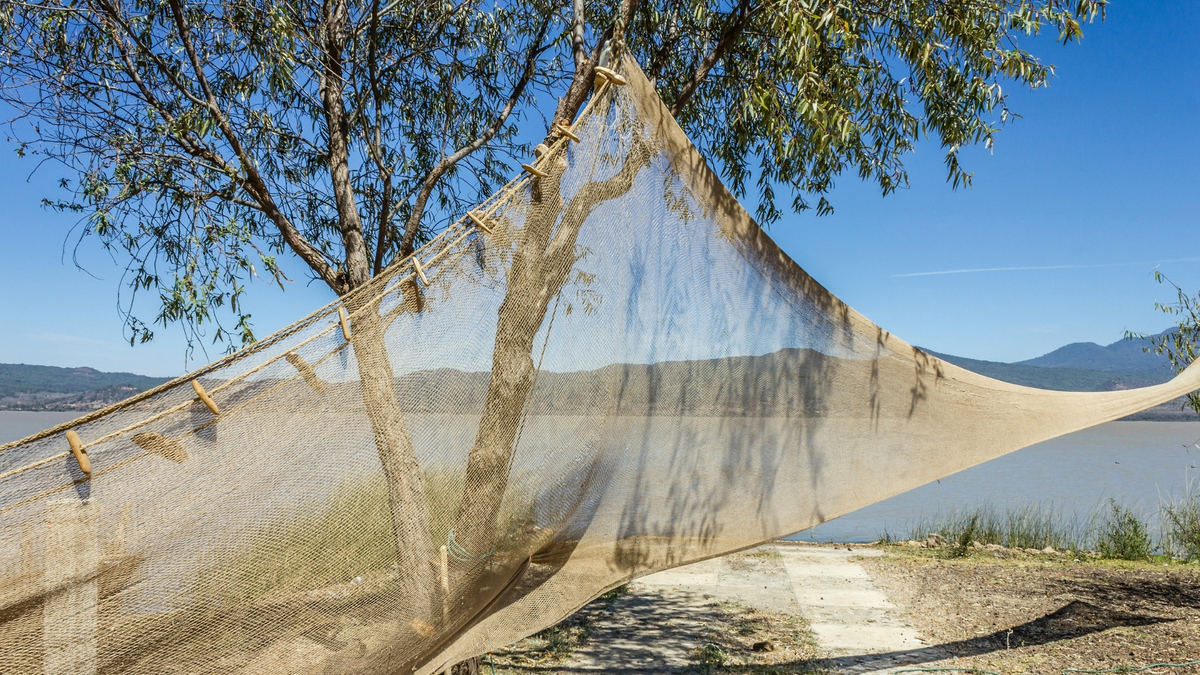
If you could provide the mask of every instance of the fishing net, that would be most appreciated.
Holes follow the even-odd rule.
[[[625,85],[608,78],[576,122],[521,176],[413,256],[390,267],[372,283],[244,351],[118,405],[0,449],[0,673],[427,673],[522,638],[567,616],[603,592],[636,576],[745,548],[797,531],[1022,447],[1171,400],[1200,386],[1195,367],[1170,383],[1139,390],[1082,394],[1034,390],[998,382],[946,364],[886,333],[824,290],[770,240],[706,166],[632,61],[622,62]]]

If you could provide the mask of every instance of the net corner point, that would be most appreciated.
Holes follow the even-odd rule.
[[[73,430],[68,430],[65,434],[67,440],[70,446],[71,451],[84,474],[90,476],[92,470],[91,463],[81,439],[77,432]]]
[[[197,396],[212,413],[215,417],[219,415],[219,409],[217,405],[210,395],[201,384],[197,378],[190,381]]]

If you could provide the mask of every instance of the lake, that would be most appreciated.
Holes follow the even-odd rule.
[[[847,542],[875,541],[886,526],[894,534],[903,534],[906,522],[942,510],[971,507],[988,503],[1001,507],[1038,503],[1051,505],[1056,511],[1086,515],[1111,497],[1148,515],[1156,512],[1163,498],[1180,496],[1200,472],[1200,422],[1112,422],[1030,447],[926,485],[815,527],[791,538]],[[75,412],[0,412],[0,444],[16,440],[76,417]]]

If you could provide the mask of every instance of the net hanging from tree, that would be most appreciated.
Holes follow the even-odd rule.
[[[629,58],[597,90],[585,111],[523,175],[416,253],[353,293],[253,346],[179,380],[0,450],[0,673],[430,673],[552,625],[608,589],[640,575],[741,549],[794,532],[1022,447],[1166,402],[1200,387],[1200,366],[1163,385],[1121,392],[1067,393],[1022,388],[965,371],[912,347],[856,313],[815,282],[771,241],[712,173]]]

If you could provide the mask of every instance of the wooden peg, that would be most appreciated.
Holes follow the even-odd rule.
[[[555,130],[561,135],[577,143],[580,142],[580,138],[571,131],[569,127],[560,123],[555,125]]]
[[[628,84],[628,82],[625,78],[615,71],[611,69],[599,66],[595,67],[595,72],[598,77],[602,77],[608,81],[616,85],[621,86]]]
[[[413,261],[414,268],[420,278],[425,286],[429,286],[429,281],[419,260],[417,257],[413,257],[412,261]]]
[[[214,415],[219,415],[219,411],[218,407],[214,401],[197,379],[193,379],[191,383],[195,392],[199,398],[212,413]]]
[[[533,176],[540,178],[545,178],[549,176],[549,174],[536,167],[529,164],[522,164],[522,167],[525,171]]]
[[[90,475],[91,471],[91,465],[90,460],[79,436],[74,430],[68,430],[65,434],[72,452],[78,463],[81,469],[85,474]]]
[[[480,217],[471,211],[467,211],[468,218],[472,221],[477,228],[489,235],[493,234],[491,228],[485,224],[481,217]]]
[[[351,333],[348,316],[344,307],[339,306],[338,311],[339,321],[344,339],[349,342],[351,338]]]

